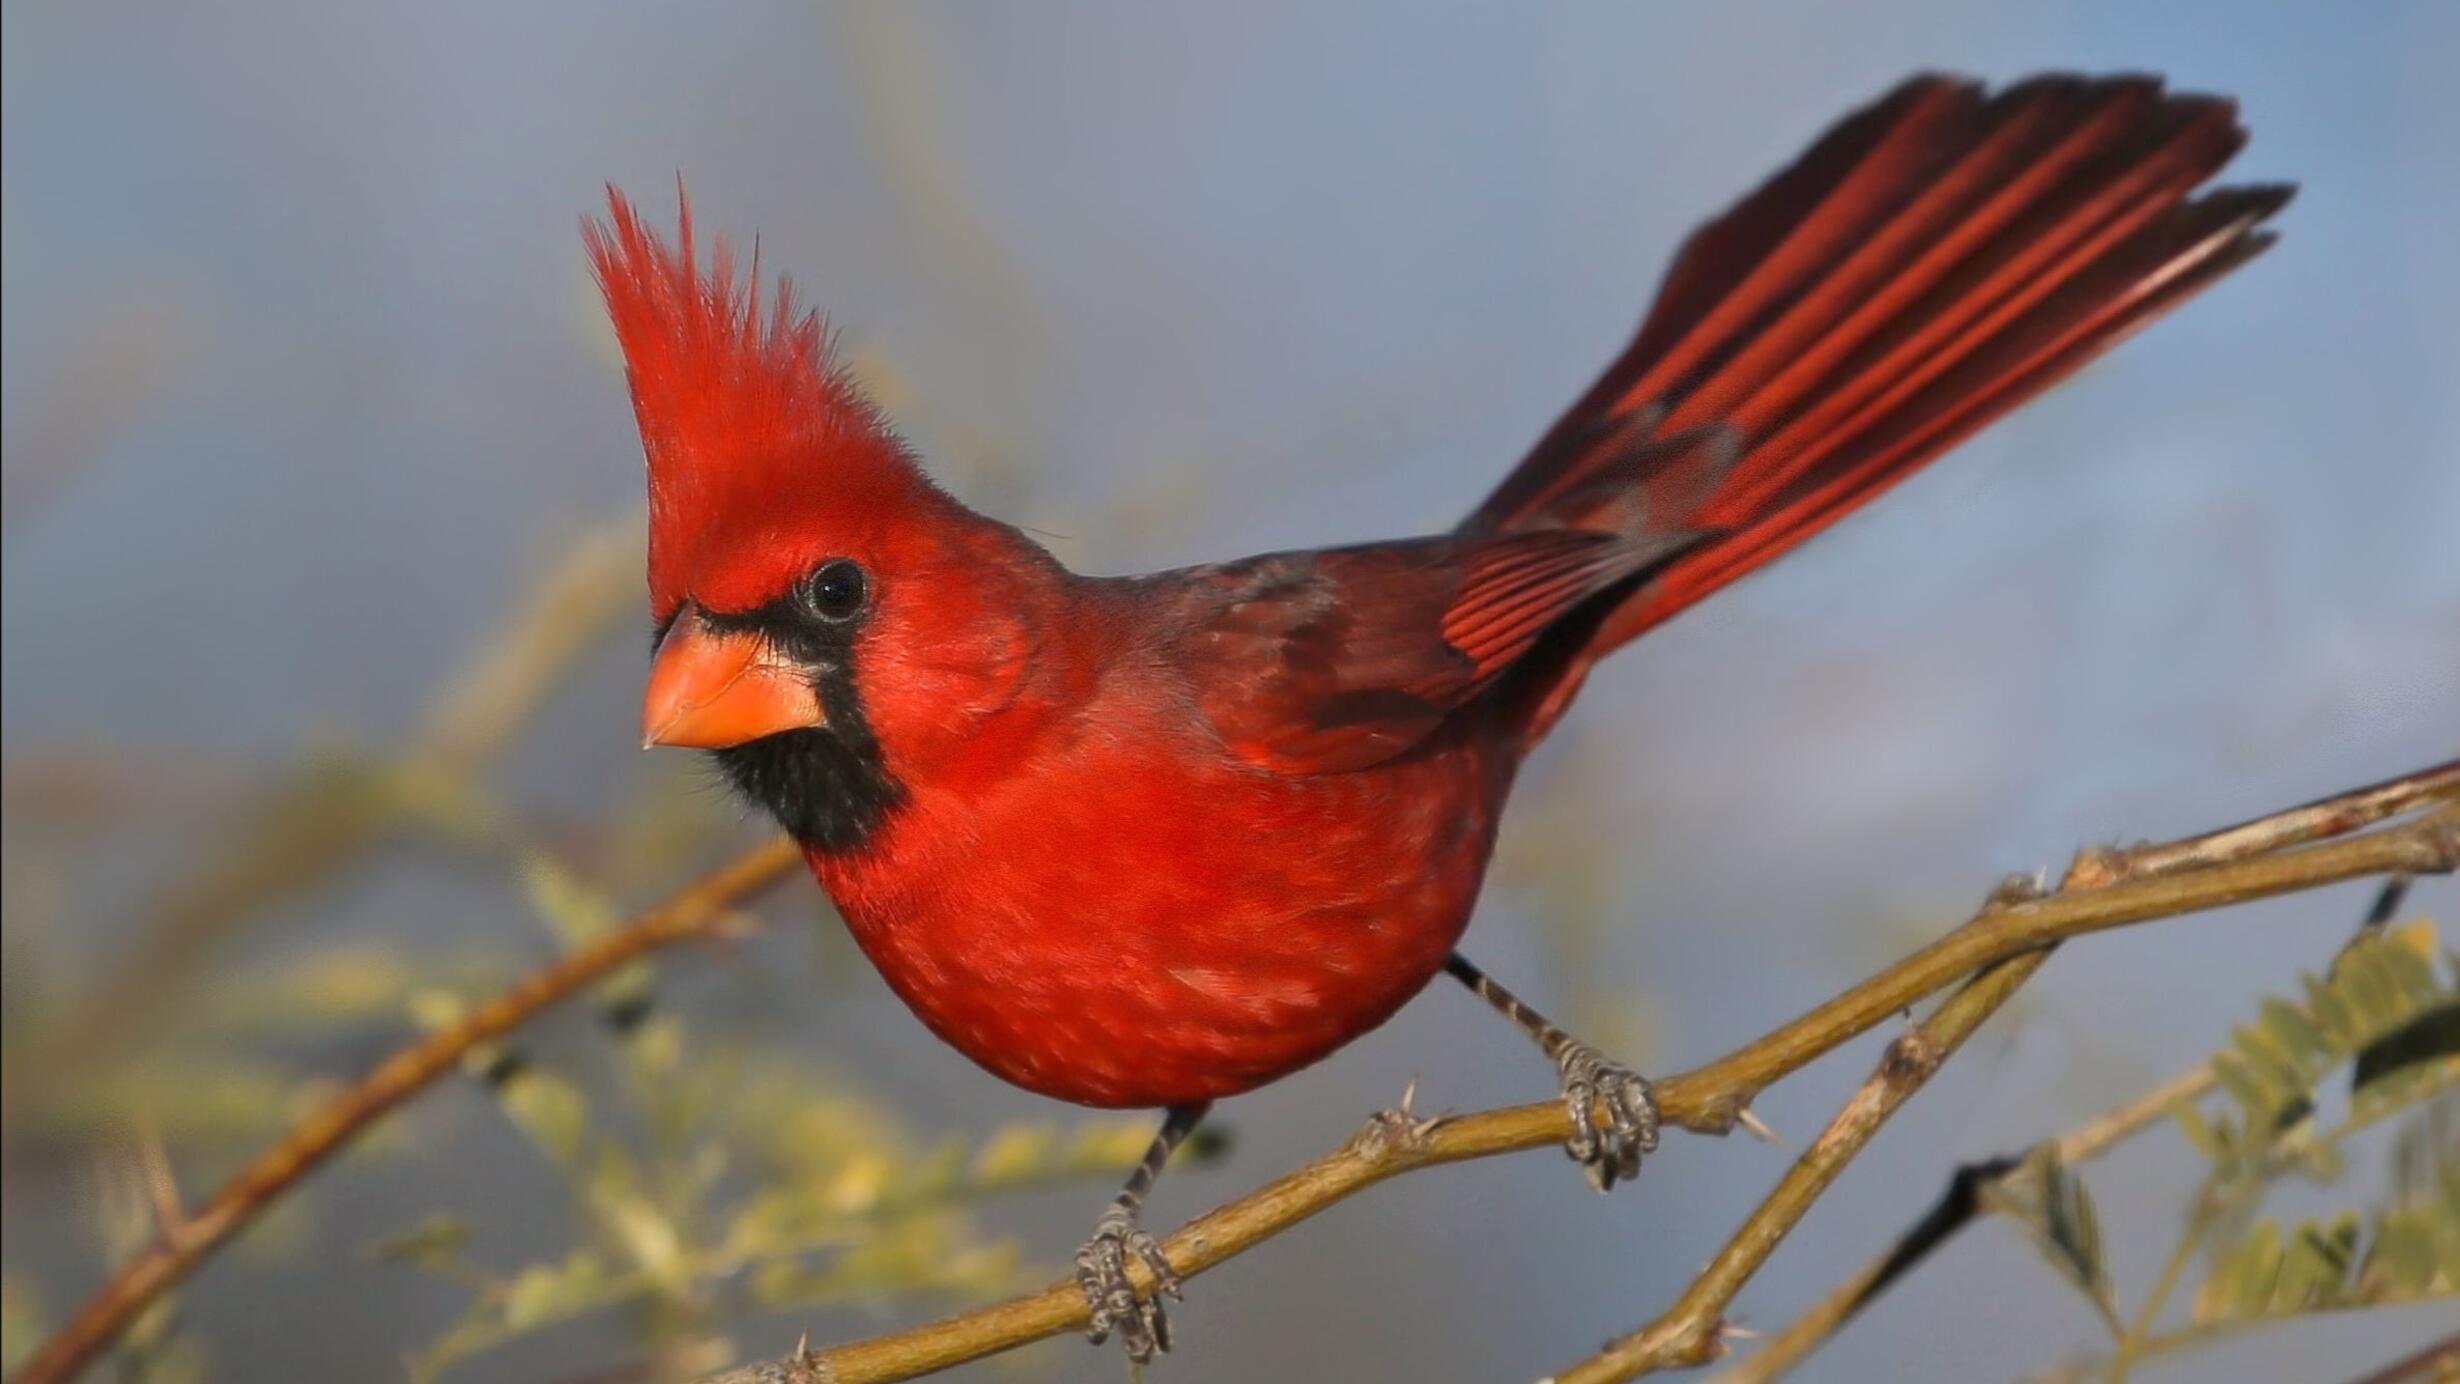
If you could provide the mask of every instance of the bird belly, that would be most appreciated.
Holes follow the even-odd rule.
[[[1380,1024],[1435,976],[1468,922],[1483,875],[1511,766],[1505,752],[1482,744],[1449,744],[1355,773],[1287,777],[1229,765],[1202,765],[1180,776],[1090,768],[1084,782],[1024,789],[1013,812],[1002,801],[936,802],[919,795],[865,853],[812,858],[857,941],[899,996],[935,1033],[993,1074],[1041,1094],[1097,1107],[1150,1107],[1235,1095],[1310,1064]]]

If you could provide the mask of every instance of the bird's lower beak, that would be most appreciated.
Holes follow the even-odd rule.
[[[806,673],[757,632],[714,629],[691,605],[686,605],[660,642],[644,694],[643,716],[644,749],[661,745],[715,749],[735,746],[785,731],[825,726],[826,713]]]

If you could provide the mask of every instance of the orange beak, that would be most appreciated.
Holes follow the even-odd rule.
[[[805,672],[755,632],[716,630],[688,603],[660,641],[645,691],[643,711],[644,749],[661,745],[715,749],[731,747],[785,731],[826,726],[826,713]]]

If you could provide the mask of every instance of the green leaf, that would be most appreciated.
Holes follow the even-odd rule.
[[[501,1082],[497,1089],[498,1102],[510,1118],[559,1166],[575,1174],[582,1168],[588,1133],[588,1099],[577,1085],[555,1074],[527,1066]]]
[[[559,1264],[532,1264],[519,1272],[505,1290],[500,1309],[501,1324],[516,1331],[547,1324],[589,1307],[608,1281],[603,1262],[587,1250],[576,1250]]]
[[[2327,1064],[2330,1058],[2331,1048],[2328,1036],[2314,1019],[2299,1007],[2280,997],[2274,995],[2263,1002],[2260,1024],[2265,1035],[2304,1070]]]
[[[2355,1061],[2352,1125],[2362,1124],[2420,1098],[2427,1089],[2460,1079],[2460,989],[2443,966],[2432,924],[2421,920],[2362,936],[2343,950],[2326,975],[2302,977],[2298,1001],[2278,996],[2264,1000],[2255,1022],[2240,1026],[2211,1061],[2216,1082],[2238,1108],[2245,1139],[2235,1138],[2228,1122],[2181,1114],[2179,1122],[2227,1183],[2266,1177],[2284,1163],[2327,1177],[2338,1159],[2330,1137],[2309,1141],[2305,1132],[2321,1081],[2343,1063]]]
[[[2282,1258],[2280,1227],[2268,1218],[2257,1221],[2236,1243],[2215,1255],[2209,1272],[2194,1304],[2194,1320],[2202,1326],[2258,1314],[2269,1300]]]
[[[2208,1118],[2192,1100],[2178,1100],[2170,1108],[2170,1113],[2187,1139],[2210,1160],[2217,1163],[2234,1157],[2233,1127],[2224,1121],[2218,1123]]]
[[[620,916],[614,904],[557,860],[540,852],[525,853],[519,865],[526,899],[567,948],[578,948],[605,935],[618,925]]]
[[[2097,1212],[2084,1180],[2061,1162],[2055,1143],[2045,1143],[2034,1148],[2010,1174],[1983,1182],[1982,1197],[1986,1208],[2016,1220],[2056,1271],[2089,1299],[2115,1336],[2122,1332],[2107,1266]]]
[[[425,1032],[434,1033],[450,1027],[465,1018],[469,1007],[462,997],[448,990],[434,987],[423,987],[412,992],[408,1000],[408,1007],[414,1023]]]
[[[666,1295],[677,1300],[688,1299],[691,1273],[686,1246],[677,1224],[647,1199],[636,1195],[608,1199],[604,1212],[630,1260],[655,1282]]]
[[[462,1265],[464,1252],[476,1236],[474,1229],[466,1219],[449,1213],[437,1212],[429,1215],[410,1229],[378,1242],[368,1249],[369,1256],[381,1261],[401,1264],[429,1272],[448,1275]]]
[[[2439,1270],[2435,1228],[2427,1217],[2405,1212],[2388,1213],[2378,1228],[2359,1276],[2359,1290],[2371,1297],[2418,1295],[2433,1283]]]
[[[978,1183],[995,1185],[1029,1181],[1053,1159],[1059,1146],[1059,1135],[1056,1126],[1046,1121],[1011,1122],[999,1128],[985,1141],[974,1157],[971,1176]]]
[[[0,1277],[0,1368],[13,1374],[50,1331],[47,1318],[33,1289],[17,1277]]]
[[[2353,1208],[2285,1225],[2267,1218],[2253,1223],[2235,1240],[2216,1249],[2195,1303],[2195,1321],[2207,1325],[2333,1309],[2425,1300],[2460,1293],[2460,1136],[2460,1103],[2446,1100],[2424,1109],[2393,1144],[2390,1200],[2366,1212]]]
[[[2235,1098],[2246,1113],[2246,1124],[2251,1129],[2262,1129],[2270,1123],[2265,1117],[2273,1096],[2235,1052],[2225,1052],[2214,1056],[2213,1063],[2216,1076],[2222,1088]]]

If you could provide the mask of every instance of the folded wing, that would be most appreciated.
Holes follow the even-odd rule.
[[[1174,651],[1203,715],[1228,748],[1257,766],[1294,774],[1364,768],[1410,749],[1532,649],[1546,629],[1589,598],[1638,578],[1695,540],[1689,534],[1553,530],[1526,534],[1437,538],[1310,552],[1276,554],[1170,575],[1180,633]]]

